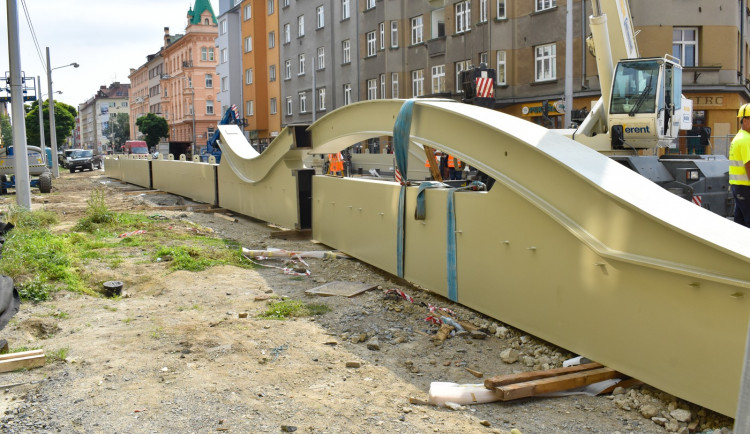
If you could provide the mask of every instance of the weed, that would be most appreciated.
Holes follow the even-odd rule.
[[[35,276],[34,279],[26,283],[20,285],[18,291],[21,299],[38,302],[49,300],[52,286],[49,284],[40,280],[38,276]]]
[[[112,306],[104,305],[103,308],[110,311],[115,312],[118,310],[116,307]]]
[[[32,347],[20,346],[22,347],[11,348],[8,353],[16,353],[29,351],[41,349],[41,347]]]
[[[310,304],[295,300],[283,300],[283,301],[270,302],[268,309],[259,317],[265,319],[285,319],[291,317],[301,317],[317,315],[321,315],[331,310],[327,305],[321,304]]]
[[[126,324],[128,324],[134,320],[134,318],[130,317],[128,317],[123,320],[123,322]]]
[[[49,316],[51,316],[58,319],[65,319],[69,318],[69,314],[65,312],[61,311],[56,311],[58,312],[54,312]]]
[[[64,347],[46,354],[46,361],[48,362],[65,361],[70,351],[69,347]]]

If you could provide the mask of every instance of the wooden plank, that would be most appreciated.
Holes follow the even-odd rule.
[[[503,385],[511,384],[530,381],[562,375],[580,372],[593,369],[601,368],[604,366],[596,362],[568,367],[556,368],[547,370],[535,371],[513,374],[497,376],[486,379],[484,383],[486,388],[491,390]]]
[[[238,222],[238,219],[222,213],[214,212],[214,216],[224,219],[231,222]]]
[[[430,147],[425,145],[424,148],[427,160],[429,163],[429,169],[433,179],[436,181],[441,182],[443,181],[442,176],[440,173],[439,165],[436,159],[434,149]]]
[[[35,354],[30,356],[0,361],[0,372],[8,372],[20,369],[27,369],[44,366],[46,359],[44,354]]]
[[[43,354],[43,349],[35,349],[37,350],[32,350],[21,352],[12,353],[8,353],[0,355],[0,361],[5,360],[20,358],[36,355]]]
[[[194,211],[200,209],[209,209],[213,205],[203,204],[193,204],[191,205],[180,205],[164,206],[154,205],[150,207],[158,210],[173,211]]]
[[[622,376],[620,373],[612,369],[604,367],[596,369],[570,374],[501,386],[495,389],[501,394],[501,400],[505,401],[576,388],[581,387],[598,382]]]
[[[194,209],[193,212],[200,213],[204,213],[223,212],[231,212],[228,210],[223,208],[213,207],[212,206],[206,208]]]
[[[304,230],[287,230],[275,231],[271,232],[270,237],[274,239],[297,240],[309,240],[312,236],[312,229],[306,229]]]

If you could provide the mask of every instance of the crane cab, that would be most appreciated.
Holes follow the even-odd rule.
[[[678,60],[668,55],[663,58],[622,59],[617,65],[613,79],[608,119],[608,126],[611,133],[612,149],[640,149],[671,146],[678,136],[682,117],[682,69]]]

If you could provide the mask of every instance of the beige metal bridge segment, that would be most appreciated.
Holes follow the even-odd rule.
[[[465,104],[419,99],[414,106],[410,139],[456,156],[497,180],[490,192],[455,192],[456,245],[458,302],[569,350],[588,357],[677,396],[731,416],[735,414],[750,306],[750,231],[686,201],[594,151],[550,131],[511,116]],[[334,153],[366,138],[390,135],[403,100],[378,100],[354,104],[328,114],[309,127],[310,148],[297,147],[287,130],[268,147],[265,163],[242,158],[235,145],[222,142],[222,161],[218,168],[219,206],[290,227],[298,226],[303,209],[294,181],[304,170],[304,153]],[[390,181],[312,176],[312,228],[314,238],[395,275],[397,271],[397,208],[400,186]],[[426,190],[426,220],[414,220],[417,186],[407,187],[404,260],[404,278],[447,297],[447,188]]]

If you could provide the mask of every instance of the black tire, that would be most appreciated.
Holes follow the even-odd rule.
[[[89,163],[88,165],[88,169],[89,171],[93,171],[94,170],[94,166],[93,163]]]
[[[75,169],[72,167],[69,168],[70,173],[75,173]]]
[[[39,187],[40,193],[46,194],[47,193],[51,193],[52,187],[52,175],[48,172],[44,172],[39,177]]]
[[[7,181],[7,176],[5,175],[1,175],[0,178],[0,183],[3,185],[0,185],[0,194],[4,194],[3,195],[7,194],[7,189],[5,185],[5,184]]]

